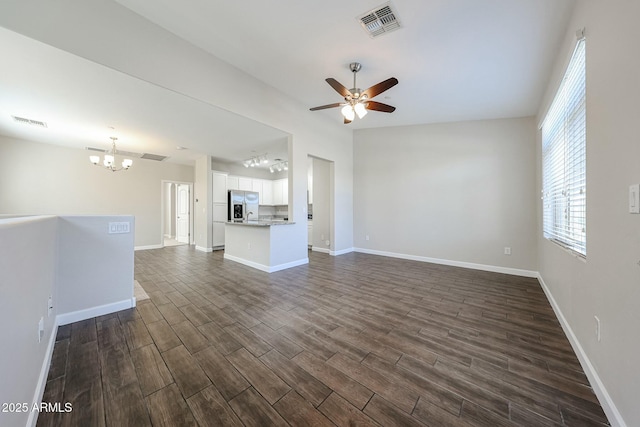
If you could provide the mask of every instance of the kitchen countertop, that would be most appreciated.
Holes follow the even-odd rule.
[[[267,227],[271,226],[288,225],[292,225],[296,222],[285,221],[261,220],[250,220],[248,221],[240,221],[242,222],[229,221],[225,224],[231,225],[250,226]]]

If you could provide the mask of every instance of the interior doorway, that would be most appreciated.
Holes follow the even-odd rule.
[[[190,208],[189,204],[190,194],[189,186],[185,184],[176,184],[176,191],[176,239],[178,243],[188,244],[190,235],[189,230]]]
[[[192,214],[192,183],[162,181],[162,247],[192,244],[192,239],[191,239],[193,227]]]
[[[308,246],[310,250],[314,251],[327,253],[331,254],[334,249],[333,203],[332,198],[334,181],[333,176],[334,171],[333,162],[316,157],[308,156],[308,198]]]

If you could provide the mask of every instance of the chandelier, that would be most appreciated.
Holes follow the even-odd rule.
[[[131,159],[124,159],[122,162],[120,167],[116,165],[116,153],[117,155],[116,145],[117,137],[109,137],[112,141],[112,150],[105,153],[103,162],[100,161],[100,156],[95,155],[91,155],[89,158],[92,164],[98,166],[102,163],[105,168],[113,172],[124,170],[128,170],[132,166],[133,162]]]

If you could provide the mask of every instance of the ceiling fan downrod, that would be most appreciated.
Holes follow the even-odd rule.
[[[350,91],[354,98],[357,99],[360,97],[361,92],[360,88],[357,87],[356,82],[356,75],[359,70],[360,72],[361,66],[362,68],[361,63],[355,62],[349,64],[349,67],[353,74],[353,87]]]

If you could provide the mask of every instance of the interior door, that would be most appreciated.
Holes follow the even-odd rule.
[[[189,185],[181,184],[177,184],[176,211],[176,241],[189,244],[189,224],[190,222],[189,217],[190,213],[189,208],[190,203],[189,190]]]

